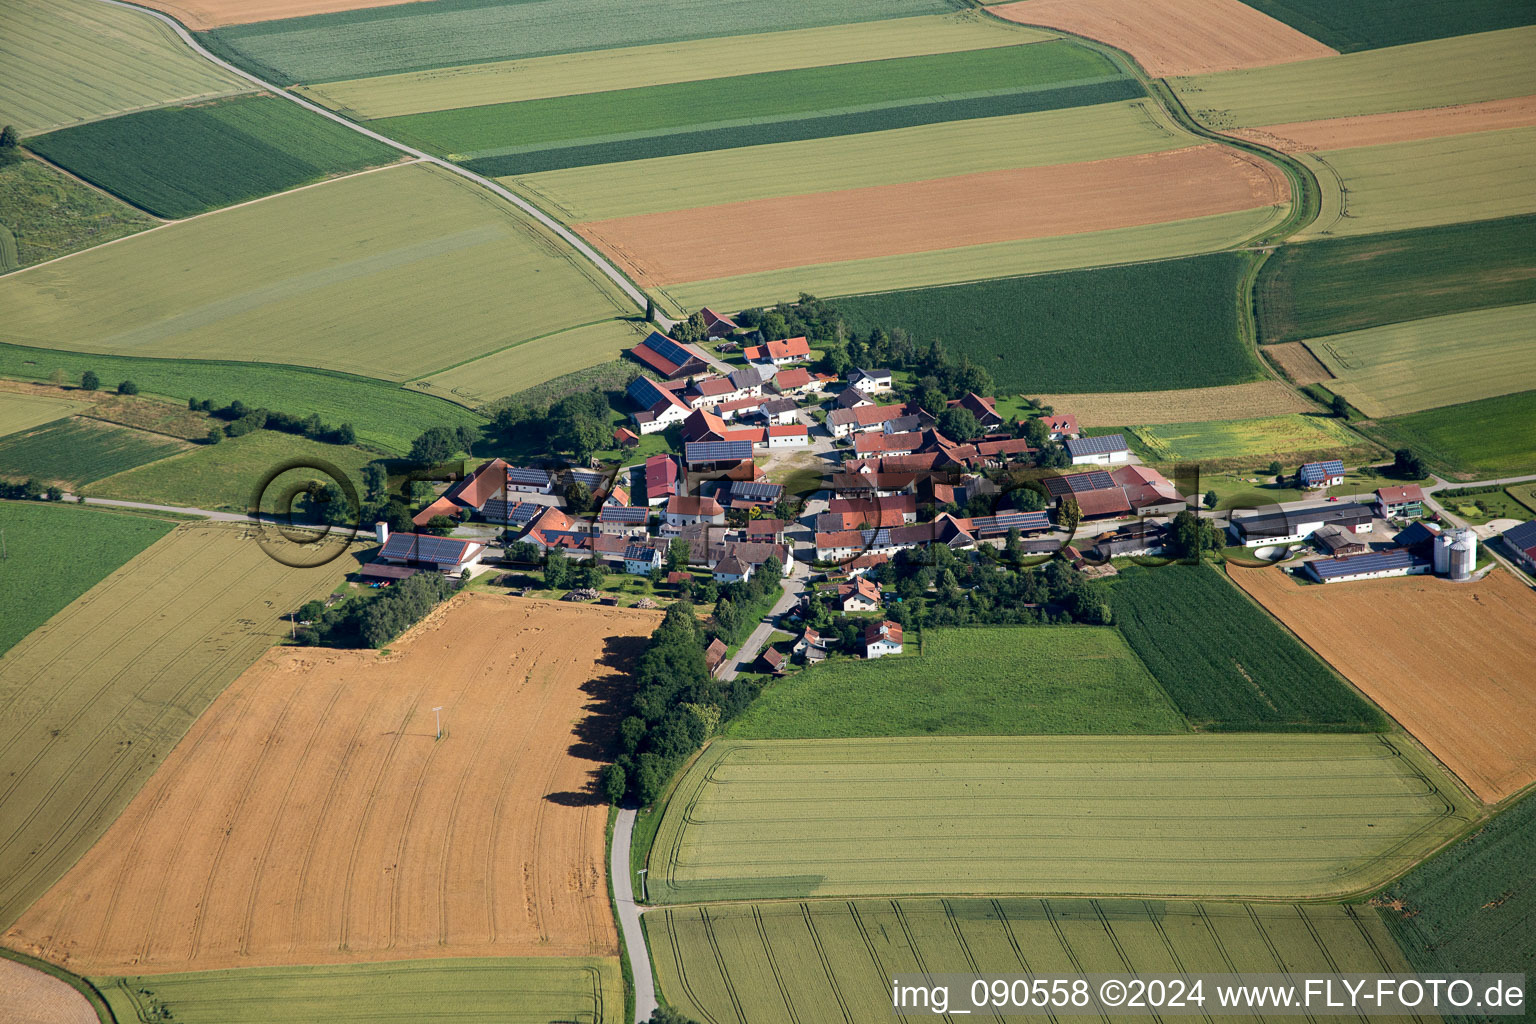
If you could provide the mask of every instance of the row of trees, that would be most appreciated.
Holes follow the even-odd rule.
[[[596,451],[609,447],[612,440],[614,409],[607,393],[594,388],[564,396],[543,409],[515,403],[499,408],[494,418],[495,429],[504,439],[535,445],[547,452],[568,454],[575,461],[585,463]]]
[[[438,572],[422,571],[393,585],[370,599],[352,599],[326,610],[320,602],[311,602],[300,609],[300,615],[311,624],[297,630],[297,640],[305,645],[381,648],[419,621],[453,592],[453,585]]]
[[[222,407],[214,407],[210,399],[188,398],[188,410],[206,412],[229,423],[221,429],[215,426],[209,429],[208,443],[217,443],[221,435],[233,438],[263,429],[304,436],[320,442],[338,445],[351,445],[356,443],[356,432],[350,423],[333,426],[324,422],[316,412],[302,417],[290,413],[249,406],[237,399]]]
[[[45,486],[30,478],[19,484],[0,480],[0,498],[16,500],[30,500],[63,501],[63,491],[57,486]]]

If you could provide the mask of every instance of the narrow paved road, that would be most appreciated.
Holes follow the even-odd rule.
[[[261,521],[248,515],[197,508],[122,500],[86,497],[83,502],[88,505],[93,505],[165,512],[202,517],[221,522],[242,522],[253,523]],[[65,501],[73,502],[77,499],[74,494],[65,493]]]
[[[118,0],[98,0],[101,2],[139,12],[155,18],[169,26],[187,46],[206,60],[239,77],[337,123],[425,162],[433,164],[476,183],[510,202],[568,243],[612,281],[642,310],[647,306],[646,296],[612,264],[578,236],[535,206],[493,181],[467,169],[366,128],[322,106],[304,99],[258,77],[210,53],[175,19],[163,13]],[[657,322],[665,331],[675,323],[657,311]]]
[[[728,667],[721,669],[719,676],[723,681],[734,680],[740,671],[750,666],[767,643],[769,637],[776,628],[776,620],[799,602],[805,588],[805,581],[809,574],[803,562],[797,560],[792,576],[781,581],[783,595],[774,605],[768,614],[741,646],[734,661],[725,663]]]
[[[640,921],[640,910],[634,898],[629,867],[636,814],[635,809],[623,809],[618,813],[614,828],[610,868],[614,897],[625,947],[631,967],[636,994],[635,1023],[640,1024],[648,1019],[657,1007],[656,990],[645,938]]]

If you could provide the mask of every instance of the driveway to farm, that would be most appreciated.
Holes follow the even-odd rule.
[[[155,18],[169,26],[186,45],[203,58],[239,77],[339,124],[423,161],[433,164],[476,183],[511,203],[565,241],[619,287],[642,310],[646,308],[647,298],[626,276],[577,235],[533,205],[495,182],[457,165],[366,128],[324,107],[301,98],[216,56],[202,46],[180,22],[163,13],[118,0],[98,0],[103,3],[128,9]],[[667,331],[675,323],[656,310],[656,323]]]
[[[784,594],[741,646],[734,661],[721,671],[720,678],[726,681],[734,680],[741,670],[752,664],[776,627],[776,620],[799,602],[804,592],[805,582],[809,575],[809,571],[804,562],[797,560],[791,576],[781,581]]]
[[[637,813],[633,808],[620,809],[616,818],[611,849],[610,876],[624,944],[630,962],[636,995],[635,1024],[643,1024],[657,1008],[656,989],[644,932],[641,925],[639,909],[634,898],[630,872],[632,837]]]

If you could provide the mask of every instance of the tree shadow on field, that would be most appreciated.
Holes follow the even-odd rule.
[[[566,751],[573,757],[590,762],[587,785],[580,791],[545,794],[545,799],[558,805],[580,807],[607,803],[598,793],[598,777],[602,766],[611,761],[616,753],[618,726],[628,710],[634,687],[634,665],[649,641],[649,636],[617,636],[605,638],[603,654],[598,663],[605,671],[581,686],[588,699],[583,709],[585,713],[575,726],[576,741]]]

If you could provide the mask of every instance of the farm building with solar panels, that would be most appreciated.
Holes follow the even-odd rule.
[[[1504,547],[1513,559],[1527,572],[1536,575],[1536,520],[1530,520],[1507,529],[1501,536]]]
[[[1345,472],[1342,460],[1334,459],[1303,464],[1298,471],[1298,481],[1300,486],[1306,489],[1324,489],[1344,483]]]
[[[1306,572],[1318,583],[1336,583],[1429,573],[1434,568],[1431,560],[1413,551],[1399,548],[1337,557],[1314,559],[1305,563]]]
[[[710,366],[703,354],[689,345],[679,343],[661,333],[652,331],[640,344],[629,350],[630,355],[667,380],[675,380],[706,372]]]
[[[1127,462],[1130,457],[1130,450],[1122,434],[1115,433],[1102,435],[1067,439],[1063,443],[1072,465],[1085,465],[1090,464],[1109,465]]]
[[[486,544],[478,541],[405,532],[392,533],[381,523],[379,529],[383,543],[373,563],[363,568],[362,575],[386,578],[403,578],[417,571],[435,570],[452,576],[478,566],[486,551]]]

